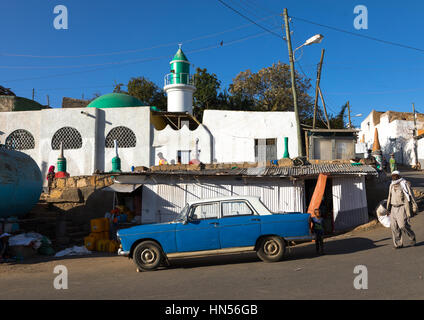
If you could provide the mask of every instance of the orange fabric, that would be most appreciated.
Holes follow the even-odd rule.
[[[327,178],[328,176],[324,174],[319,174],[319,175],[316,186],[309,205],[307,212],[311,214],[312,217],[316,216],[315,215],[314,210],[319,208],[323,197],[326,185]]]
[[[381,146],[380,145],[378,136],[378,132],[377,128],[375,128],[374,141],[372,151],[377,151],[381,150]]]

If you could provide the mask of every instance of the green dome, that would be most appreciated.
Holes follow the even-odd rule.
[[[86,107],[103,108],[109,108],[130,107],[143,106],[143,103],[138,99],[134,97],[127,94],[119,93],[109,93],[111,94],[106,94],[99,97],[90,102]]]

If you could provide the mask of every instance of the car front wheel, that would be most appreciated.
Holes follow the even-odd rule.
[[[158,244],[152,241],[144,241],[137,245],[134,251],[133,255],[133,259],[138,268],[144,271],[152,271],[157,269],[160,265],[164,257],[163,256],[162,251]]]
[[[283,258],[285,251],[285,243],[283,239],[279,237],[275,236],[270,236],[262,239],[256,251],[258,256],[262,261],[267,262],[275,262],[279,261]]]

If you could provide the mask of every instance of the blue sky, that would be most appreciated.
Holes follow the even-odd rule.
[[[92,98],[95,93],[105,94],[112,91],[115,82],[126,83],[131,77],[144,76],[162,87],[164,75],[169,71],[169,62],[181,42],[186,54],[195,67],[207,68],[209,72],[216,73],[225,89],[239,72],[249,69],[255,72],[279,61],[288,63],[287,46],[285,42],[244,19],[215,0],[160,1],[52,0],[17,0],[0,2],[0,29],[3,33],[0,48],[0,85],[11,88],[17,95],[30,98],[35,87],[35,99],[45,105],[48,93],[51,105],[59,107],[63,96],[78,98]],[[322,48],[326,49],[322,75],[321,87],[330,113],[336,112],[349,99],[353,115],[362,113],[363,117],[353,118],[356,125],[373,109],[382,110],[411,111],[413,101],[417,110],[424,113],[424,83],[422,76],[424,65],[424,52],[388,45],[293,19],[291,24],[293,46],[297,47],[314,34],[321,33],[325,37],[322,43],[305,47],[302,56],[300,50],[295,54],[299,58],[296,68],[310,77],[315,85],[316,68]],[[288,8],[289,15],[360,34],[424,49],[422,33],[424,22],[421,16],[424,11],[424,2],[418,1],[342,0],[307,0],[287,1],[265,0],[225,0],[226,3],[265,27],[282,35],[280,15],[284,7]],[[55,15],[52,11],[56,5],[65,5],[68,10],[68,30],[57,30],[52,26]],[[355,30],[353,23],[356,16],[353,11],[356,5],[365,5],[368,10],[368,30]]]

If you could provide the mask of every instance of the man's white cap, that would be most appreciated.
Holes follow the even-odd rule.
[[[4,234],[0,235],[0,238],[6,237],[10,237],[12,235],[8,233],[2,233]]]
[[[397,170],[396,170],[392,172],[391,175],[400,175],[400,172]]]

